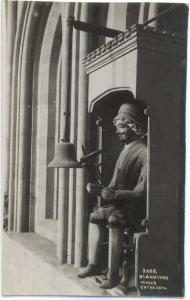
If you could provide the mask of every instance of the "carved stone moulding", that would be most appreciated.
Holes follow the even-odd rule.
[[[114,39],[96,49],[87,55],[86,56],[83,61],[87,74],[92,72],[110,62],[136,49],[140,49],[141,48],[168,53],[174,55],[185,56],[186,42],[186,37],[177,33],[161,29],[157,27],[148,26],[146,25],[137,24],[132,26],[127,30],[123,33],[118,34]]]

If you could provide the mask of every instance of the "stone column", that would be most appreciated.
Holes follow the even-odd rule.
[[[10,136],[11,114],[11,96],[12,74],[12,70],[13,54],[15,38],[16,30],[17,2],[6,2],[8,3],[2,2],[2,24],[3,28],[2,33],[2,67],[4,71],[4,76],[2,76],[2,87],[1,91],[2,97],[2,102],[3,112],[2,117],[3,141],[2,139],[3,145],[2,144],[3,152],[2,166],[3,176],[3,185],[4,201],[2,206],[3,210],[3,215],[5,223],[4,224],[5,228],[7,228],[9,199],[9,182],[10,150]]]
[[[17,14],[17,3],[8,1],[7,4],[7,16],[5,21],[6,23],[4,28],[6,33],[5,39],[4,44],[5,42],[4,49],[6,50],[5,59],[5,66],[2,67],[5,68],[6,80],[5,84],[6,88],[5,93],[6,97],[3,100],[3,121],[4,143],[4,153],[3,157],[4,175],[4,193],[8,196],[9,184],[9,160],[10,138],[10,126],[11,118],[10,120],[11,114],[11,94],[12,74],[13,52],[14,47],[16,30]]]
[[[27,4],[28,3],[23,3],[22,6],[22,11],[19,19],[19,21],[17,17],[17,27],[14,45],[14,51],[12,63],[12,78],[11,101],[11,105],[10,128],[10,147],[9,170],[9,192],[8,215],[8,230],[13,230],[14,228],[14,217],[17,218],[14,215],[15,190],[15,175],[16,143],[16,129],[17,109],[16,110],[18,98],[17,100],[18,78],[18,72],[19,64],[18,60],[20,49],[22,32],[23,30],[23,25]]]
[[[109,28],[113,28],[118,30],[125,31],[126,29],[126,18],[128,7],[129,4],[124,2],[122,3],[117,3],[111,2],[113,3],[109,3],[108,12],[107,25],[105,25]],[[108,39],[107,37],[106,40]]]
[[[78,29],[73,31],[72,52],[72,62],[71,97],[70,121],[70,142],[77,146],[77,112],[78,108],[77,104],[78,98],[78,75],[79,68],[78,64],[79,54],[79,33]],[[67,262],[73,265],[74,261],[75,236],[75,225],[76,203],[76,169],[69,169],[69,197],[68,220],[68,249]],[[79,20],[79,13],[81,4],[76,2],[74,13],[75,19]]]
[[[151,2],[149,6],[148,20],[153,18],[157,16],[158,14],[158,5],[160,4],[152,2]],[[151,21],[150,26],[156,26],[157,24],[157,20],[156,20],[152,22]]]
[[[70,89],[71,63],[70,54],[71,56],[72,27],[67,25],[67,20],[72,14],[73,3],[63,3],[60,5],[61,7],[62,19],[62,73],[61,90],[61,104],[60,119],[61,117],[60,126],[60,136],[64,138],[65,140],[68,139],[68,115],[69,113],[68,106],[70,99]],[[58,220],[57,243],[57,251],[58,263],[62,264],[67,262],[67,254],[68,232],[68,206],[69,178],[69,169],[59,169],[59,187],[58,210]]]
[[[141,2],[140,5],[139,16],[138,23],[141,24],[146,21],[144,19],[145,7],[146,3],[145,2]]]
[[[23,29],[22,44],[22,48],[20,54],[20,69],[19,67],[20,79],[18,89],[18,111],[17,116],[18,124],[17,128],[18,130],[17,159],[17,183],[16,187],[17,197],[17,215],[16,230],[19,232],[28,231],[29,213],[30,187],[30,165],[31,143],[31,121],[32,99],[32,85],[33,79],[32,75],[33,71],[32,48],[34,41],[34,36],[37,23],[35,16],[39,14],[40,5],[36,3],[27,3],[27,9],[25,19],[25,25]]]
[[[17,214],[18,202],[18,180],[19,160],[19,149],[20,129],[20,109],[21,103],[20,99],[21,95],[22,83],[23,77],[21,77],[22,75],[22,68],[23,50],[25,38],[27,33],[26,32],[27,21],[30,9],[30,5],[27,5],[23,22],[22,26],[23,26],[21,37],[20,48],[18,59],[18,69],[17,78],[18,76],[17,83],[17,98],[16,119],[16,130],[15,137],[16,141],[15,148],[15,174],[14,199],[14,231],[18,230],[17,229],[17,222],[18,218]],[[18,11],[18,18],[20,14],[18,10],[21,10],[21,5],[20,8],[16,11]]]
[[[86,214],[87,210],[86,187],[86,182],[85,178],[86,176],[86,172],[85,167],[81,169],[77,169],[77,180],[76,187],[77,191],[76,206],[76,212],[75,249],[75,266],[78,267],[82,266],[86,258],[87,236],[87,221]],[[77,150],[78,160],[82,155],[82,145],[86,150],[87,142],[87,131],[88,123],[87,125],[88,107],[88,87],[87,76],[85,73],[84,68],[82,64],[82,60],[87,53],[88,45],[88,33],[80,32],[79,72],[79,80],[78,103],[78,129],[77,146]],[[81,12],[81,21],[87,21],[88,11],[88,3],[82,3]]]
[[[59,142],[60,138],[60,111],[61,93],[61,63],[62,63],[61,59],[62,55],[61,50],[58,62],[57,72],[56,95],[56,116],[55,135],[55,146],[56,148],[56,144]],[[57,219],[58,213],[58,186],[59,178],[58,180],[59,175],[59,171],[56,167],[54,170],[54,190],[53,209],[53,218],[56,219]]]

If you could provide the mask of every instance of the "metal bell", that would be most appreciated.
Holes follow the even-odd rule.
[[[57,168],[78,168],[82,167],[80,162],[77,161],[76,156],[75,148],[74,144],[67,142],[65,142],[61,141],[61,142],[57,144],[55,150],[55,154],[54,158],[48,165],[48,167]]]

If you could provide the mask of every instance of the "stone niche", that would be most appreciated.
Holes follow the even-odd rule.
[[[149,109],[149,134],[148,153],[149,165],[147,207],[148,226],[144,233],[135,235],[136,245],[135,274],[136,285],[140,295],[171,296],[183,295],[183,276],[184,212],[184,199],[185,123],[186,50],[186,38],[174,32],[162,31],[155,27],[136,25],[86,56],[84,60],[85,69],[89,77],[89,112],[92,112],[96,104],[106,95],[116,90],[128,90],[136,97],[147,102]]]

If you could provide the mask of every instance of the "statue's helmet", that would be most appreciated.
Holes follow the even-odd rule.
[[[147,107],[146,103],[144,101],[135,99],[135,100],[124,102],[119,109],[117,116],[114,118],[113,123],[116,126],[120,125],[124,126],[128,126],[134,131],[136,135],[140,136],[144,136],[147,132],[147,128],[148,118],[146,113]]]

